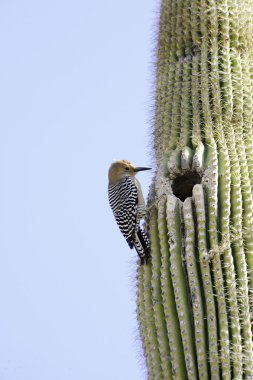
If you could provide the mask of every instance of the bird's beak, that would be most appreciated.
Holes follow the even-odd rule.
[[[144,171],[147,170],[151,170],[151,168],[141,167],[135,167],[134,170],[134,172]]]

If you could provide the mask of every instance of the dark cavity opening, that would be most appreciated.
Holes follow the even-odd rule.
[[[173,180],[172,184],[172,188],[173,194],[177,197],[182,201],[184,201],[187,197],[191,197],[192,195],[192,190],[195,184],[200,184],[201,182],[201,177],[198,173],[194,172],[192,172],[179,176]]]

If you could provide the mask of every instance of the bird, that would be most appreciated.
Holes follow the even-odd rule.
[[[140,260],[141,265],[147,263],[150,253],[150,243],[146,231],[140,226],[140,222],[145,216],[146,212],[145,203],[140,184],[135,176],[139,171],[151,170],[151,168],[143,167],[136,167],[126,160],[116,160],[111,165],[109,169],[108,176],[109,181],[108,190],[109,203],[119,228],[131,249],[135,248]]]

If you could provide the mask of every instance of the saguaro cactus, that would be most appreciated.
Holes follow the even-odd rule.
[[[154,148],[157,165],[157,171],[149,194],[147,223],[152,249],[152,257],[149,264],[138,267],[137,282],[137,309],[140,331],[149,379],[253,379],[252,309],[253,267],[253,127],[252,123],[253,103],[253,25],[252,21],[253,1],[246,0],[161,0],[157,48],[154,129]]]

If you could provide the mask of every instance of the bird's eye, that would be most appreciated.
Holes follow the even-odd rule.
[[[128,166],[127,168],[126,166],[125,170],[129,170]]]

